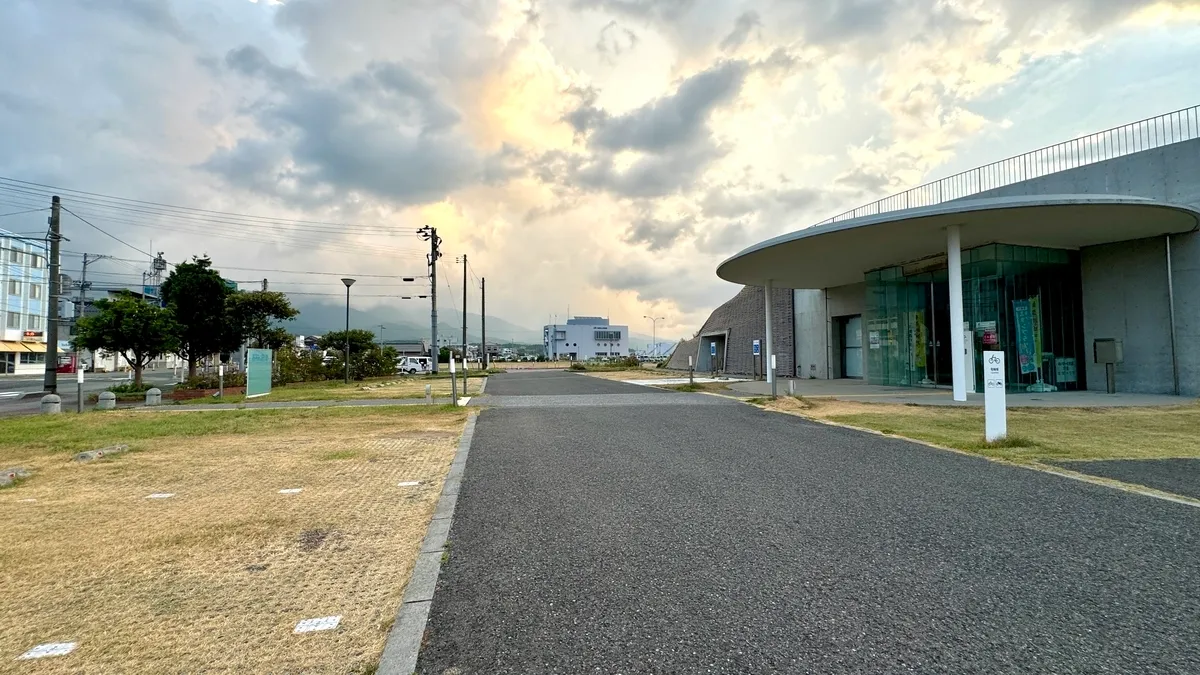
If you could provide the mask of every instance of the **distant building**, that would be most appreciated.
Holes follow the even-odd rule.
[[[398,356],[430,356],[430,342],[426,340],[418,341],[386,341],[381,343],[385,346],[393,347],[397,352]]]
[[[37,374],[45,371],[46,346],[45,338],[48,291],[47,250],[45,242],[20,237],[6,230],[0,230],[0,297],[3,309],[3,332],[0,341],[0,374]]]
[[[629,328],[624,325],[611,325],[606,317],[576,317],[567,320],[565,324],[545,325],[543,331],[543,345],[548,359],[585,360],[604,358],[622,357],[629,355]]]

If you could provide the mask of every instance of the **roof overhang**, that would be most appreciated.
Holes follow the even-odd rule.
[[[1050,196],[996,198],[961,201],[867,216],[804,229],[759,243],[722,262],[716,272],[724,280],[749,286],[764,286],[769,279],[776,287],[819,289],[861,282],[865,272],[946,253],[946,227],[959,224],[963,250],[995,242],[1060,249],[1075,249],[1107,243],[1190,232],[1200,227],[1200,211],[1190,207],[1131,196],[1093,195],[1054,195]]]

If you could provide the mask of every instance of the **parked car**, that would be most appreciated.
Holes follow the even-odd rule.
[[[432,372],[432,361],[431,357],[419,356],[405,356],[397,359],[396,364],[396,373],[412,375],[418,374],[423,374]]]

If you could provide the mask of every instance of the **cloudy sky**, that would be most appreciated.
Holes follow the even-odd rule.
[[[666,316],[659,333],[690,336],[711,309],[738,290],[714,276],[716,263],[754,241],[800,228],[897,190],[1060,140],[1200,103],[1200,1],[1112,0],[227,0],[3,0],[0,4],[0,176],[117,197],[280,219],[169,217],[158,207],[112,209],[96,198],[63,202],[97,226],[141,249],[163,250],[172,262],[207,252],[236,279],[270,278],[276,290],[341,293],[337,277],[259,272],[263,268],[385,275],[424,273],[423,245],[412,231],[424,224],[436,225],[445,241],[442,273],[455,278],[454,304],[462,291],[457,255],[468,253],[475,273],[488,278],[490,313],[533,327],[555,314],[606,314],[649,333],[643,314]],[[138,258],[139,254],[69,216],[63,220],[69,249]],[[398,288],[364,277],[361,303],[387,303]],[[16,210],[36,195],[0,188],[0,213]],[[44,214],[0,218],[0,228],[37,230]],[[138,265],[93,268],[115,280]]]

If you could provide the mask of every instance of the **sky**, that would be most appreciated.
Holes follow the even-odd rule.
[[[229,279],[260,279],[305,301],[342,302],[339,275],[358,276],[356,306],[412,304],[393,296],[416,291],[386,277],[425,274],[424,244],[414,230],[434,225],[443,240],[439,304],[460,306],[463,255],[470,256],[469,309],[479,311],[475,277],[487,277],[488,313],[531,328],[573,315],[601,315],[649,334],[648,316],[660,317],[658,335],[686,337],[739,288],[715,278],[716,264],[756,241],[796,230],[893,192],[1041,146],[1200,103],[1200,0],[246,0],[4,0],[0,5],[0,177],[111,196],[262,218],[173,216],[159,207],[110,209],[101,198],[64,198],[65,270],[70,274],[84,251],[134,260],[103,262],[88,270],[93,279],[135,280],[145,252],[163,251],[171,263],[206,253]],[[44,213],[0,217],[0,227],[22,232],[44,228]],[[42,197],[0,186],[0,215]]]

